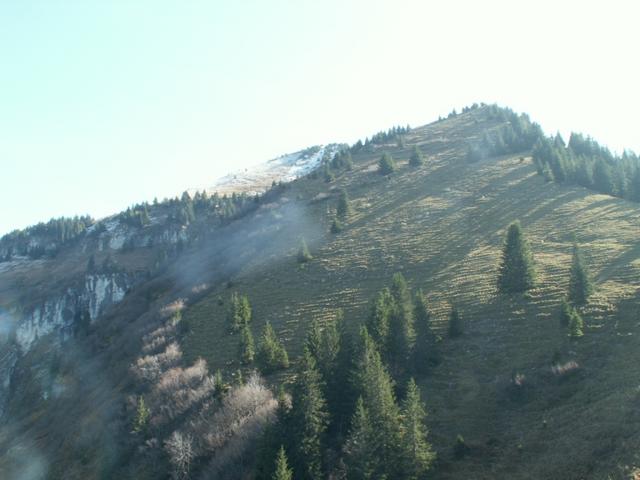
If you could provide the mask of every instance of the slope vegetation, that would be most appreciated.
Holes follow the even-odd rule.
[[[355,167],[332,182],[307,178],[292,183],[286,197],[296,199],[306,223],[289,222],[275,251],[262,253],[235,271],[231,282],[220,283],[185,313],[189,331],[183,341],[187,358],[204,357],[211,367],[232,371],[239,367],[237,337],[227,334],[226,305],[232,290],[248,294],[254,309],[254,336],[268,320],[284,340],[292,359],[297,356],[311,321],[330,319],[341,308],[352,329],[366,318],[373,295],[390,282],[393,272],[402,272],[415,289],[422,288],[427,295],[440,341],[442,361],[420,382],[430,415],[431,437],[440,459],[435,478],[599,478],[607,474],[623,475],[620,465],[631,465],[638,442],[637,389],[636,316],[640,261],[637,242],[640,210],[635,204],[579,188],[547,183],[534,170],[528,151],[472,163],[466,159],[467,145],[500,125],[481,109],[410,131],[404,138],[404,145],[388,144],[354,156]],[[506,227],[519,218],[532,247],[538,273],[538,287],[525,295],[502,295],[496,290],[496,274]],[[558,320],[558,308],[568,286],[572,241],[577,239],[595,277],[596,292],[584,310],[586,337],[570,342]],[[341,234],[329,234],[338,190],[347,189],[353,209]],[[446,322],[451,302],[461,310],[466,332],[460,339],[447,339]],[[378,174],[376,164],[384,150],[392,154],[399,167],[389,178]],[[297,237],[306,237],[315,259],[301,267],[296,261]],[[422,168],[407,165],[412,146],[418,144],[428,159]],[[466,458],[456,459],[451,449],[459,433],[471,448]],[[553,364],[575,365],[570,372],[552,372]]]

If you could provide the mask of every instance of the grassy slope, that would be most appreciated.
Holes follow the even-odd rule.
[[[311,320],[330,318],[338,308],[344,308],[347,320],[354,326],[366,316],[370,299],[398,271],[402,271],[413,287],[426,290],[437,329],[444,335],[449,301],[457,303],[468,326],[462,339],[442,341],[443,362],[420,382],[430,413],[431,438],[441,459],[435,478],[598,478],[634,461],[632,453],[639,446],[636,383],[638,356],[635,346],[639,251],[637,240],[640,208],[634,204],[576,188],[547,184],[536,174],[528,158],[505,157],[468,165],[464,159],[466,141],[479,136],[486,125],[479,111],[415,130],[405,138],[406,148],[386,147],[399,162],[399,171],[387,179],[374,173],[380,151],[356,156],[354,169],[331,184],[308,179],[295,182],[287,196],[304,199],[306,220],[321,227],[319,232],[305,233],[315,259],[302,269],[295,261],[296,230],[292,224],[281,229],[282,245],[264,252],[234,276],[234,288],[249,295],[254,308],[255,335],[267,319],[283,337],[293,358],[298,353]],[[226,334],[225,305],[218,305],[218,298],[228,299],[230,291],[222,284],[189,309],[185,318],[192,331],[184,340],[187,358],[205,357],[213,368],[237,369],[236,338]],[[515,219],[520,219],[533,248],[541,285],[528,298],[497,295],[494,283],[505,228]],[[576,343],[569,343],[558,325],[556,311],[568,281],[572,233],[577,236],[597,282],[597,292],[585,311],[586,337]],[[308,202],[320,192],[330,192],[337,187],[347,187],[354,209],[345,231],[336,236],[327,234],[335,199],[324,202]],[[563,360],[575,359],[581,366],[579,374],[561,381],[551,375],[549,365],[556,350]],[[475,448],[467,458],[454,462],[450,448],[458,432]],[[508,393],[509,378],[515,370],[525,375],[525,397],[515,401]],[[413,143],[418,143],[429,158],[424,166],[414,170],[405,163]]]

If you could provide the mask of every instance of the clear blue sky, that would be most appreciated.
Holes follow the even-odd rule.
[[[640,131],[637,118],[640,105],[636,2],[396,1],[223,1],[99,0],[0,0],[0,158],[2,175],[0,233],[56,216],[88,213],[99,218],[139,201],[178,194],[188,188],[205,186],[224,173],[310,145],[338,141],[350,142],[395,124],[422,125],[453,109],[478,101],[496,102],[531,114],[548,132],[576,130],[588,133],[618,151],[626,147],[640,152]]]

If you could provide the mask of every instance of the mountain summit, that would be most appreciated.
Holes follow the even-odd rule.
[[[225,178],[206,190],[151,204],[139,204],[99,222],[89,218],[59,219],[9,234],[0,240],[0,471],[2,478],[438,478],[627,478],[635,473],[640,436],[635,375],[640,360],[637,346],[640,269],[638,245],[640,167],[634,153],[617,157],[586,136],[548,137],[528,117],[494,105],[474,105],[423,127],[394,127],[350,146],[328,145],[281,157],[252,171]]]

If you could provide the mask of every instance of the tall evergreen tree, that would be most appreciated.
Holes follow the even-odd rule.
[[[377,295],[373,303],[370,315],[367,322],[367,327],[370,334],[377,343],[380,350],[386,354],[386,349],[388,341],[391,317],[395,308],[395,300],[388,288],[384,288]]]
[[[287,433],[289,426],[289,416],[291,404],[290,398],[285,392],[282,386],[280,386],[277,397],[277,406],[274,421],[267,425],[257,445],[256,452],[256,467],[255,471],[257,479],[271,479],[274,473],[274,467],[273,458],[278,456],[279,449],[284,447],[285,451],[292,448],[290,438]]]
[[[246,365],[250,364],[254,361],[255,353],[255,348],[253,336],[251,330],[247,324],[243,324],[240,331],[240,356],[242,363]]]
[[[415,145],[409,160],[409,164],[412,166],[420,166],[424,164],[424,158],[423,154],[418,145]]]
[[[304,263],[308,262],[313,259],[313,257],[310,252],[304,238],[300,239],[300,244],[298,252],[297,257],[299,263]]]
[[[378,163],[379,173],[383,175],[389,175],[394,172],[396,167],[393,159],[390,154],[385,152],[380,159]]]
[[[407,391],[405,399],[403,403],[402,414],[403,438],[401,443],[402,455],[402,474],[401,478],[409,480],[416,480],[421,479],[429,468],[435,457],[427,438],[427,430],[424,423],[426,412],[421,400],[419,390],[414,380],[410,379],[407,387]]]
[[[583,336],[584,332],[583,333],[584,324],[583,320],[578,311],[575,308],[571,308],[571,314],[569,320],[569,336],[573,338],[578,338]]]
[[[347,478],[350,480],[373,480],[377,462],[376,453],[376,436],[371,423],[368,412],[364,405],[362,397],[359,397],[356,404],[355,412],[352,419],[350,432],[344,446],[347,468]]]
[[[516,221],[509,226],[503,251],[502,263],[499,270],[498,283],[499,290],[506,293],[521,292],[529,289],[534,286],[535,278],[535,274],[533,266],[533,258],[519,223]]]
[[[345,434],[348,428],[356,399],[358,395],[352,380],[352,373],[355,369],[355,346],[352,336],[340,314],[336,320],[335,326],[338,333],[338,349],[335,359],[333,372],[329,374],[326,380],[327,386],[327,400],[331,416],[331,432],[338,434]]]
[[[427,303],[423,293],[420,289],[415,296],[414,303],[414,313],[416,337],[413,355],[414,361],[414,367],[417,372],[424,373],[427,369],[429,363],[437,358],[435,351],[435,336],[431,328],[430,319],[430,314],[428,310]]]
[[[289,367],[289,359],[286,350],[278,338],[270,323],[271,322],[267,322],[262,333],[259,344],[257,355],[257,361],[263,374],[268,374],[280,369],[284,369]]]
[[[317,369],[315,360],[307,348],[305,348],[300,364],[296,381],[293,387],[293,403],[291,411],[291,429],[292,443],[295,454],[293,463],[297,478],[308,480],[319,480],[323,479],[322,451],[324,436],[327,427],[328,417],[326,403],[322,393],[322,386],[320,373]]]
[[[392,373],[397,376],[406,371],[409,361],[411,357],[415,341],[415,336],[413,312],[413,307],[410,290],[404,277],[401,273],[396,273],[393,277],[391,289],[391,293],[394,300],[392,313],[390,317],[389,332],[389,336],[387,344],[387,352]]]
[[[137,433],[146,432],[148,425],[149,418],[151,413],[144,400],[144,396],[140,396],[138,399],[136,415],[134,421],[133,427],[133,431]]]
[[[584,305],[592,292],[592,285],[590,280],[588,271],[585,265],[577,244],[575,242],[573,248],[570,283],[569,286],[569,300],[575,305]]]
[[[357,391],[361,394],[365,406],[369,412],[369,416],[374,433],[373,441],[377,455],[373,478],[393,478],[400,463],[400,444],[401,438],[400,413],[394,393],[393,382],[383,363],[374,341],[368,334],[366,327],[361,327],[360,340],[357,353],[358,357],[353,375]]]
[[[349,198],[347,193],[345,189],[342,189],[338,197],[337,210],[336,210],[338,218],[343,219],[347,217],[351,211],[350,206]]]
[[[293,476],[292,470],[288,466],[287,457],[283,446],[281,446],[277,456],[275,464],[276,466],[274,474],[272,478],[274,480],[292,480]]]
[[[227,316],[228,322],[231,327],[232,331],[237,332],[241,331],[242,327],[250,323],[252,314],[251,308],[248,297],[246,295],[240,296],[237,292],[233,292],[230,299],[229,308],[227,312]]]

